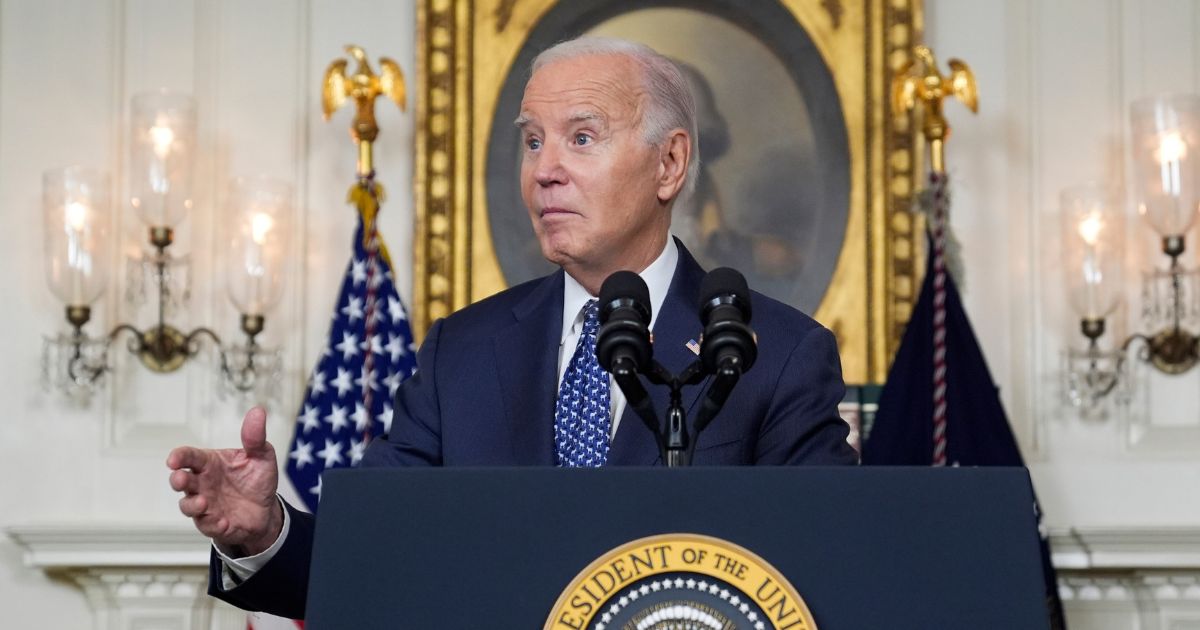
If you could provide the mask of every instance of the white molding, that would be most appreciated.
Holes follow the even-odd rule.
[[[82,567],[94,568],[113,567],[138,568],[167,567],[189,567],[196,568],[208,566],[210,542],[191,527],[157,527],[130,524],[86,525],[59,524],[18,526],[5,528],[4,532],[24,550],[25,566],[50,571]]]
[[[1073,528],[1062,530],[1051,530],[1050,537],[1053,565],[1059,569],[1076,570],[1163,570],[1200,569],[1200,528]]]

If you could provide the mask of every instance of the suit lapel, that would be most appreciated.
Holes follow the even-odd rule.
[[[563,272],[559,271],[543,280],[530,296],[513,308],[514,323],[497,336],[494,343],[496,364],[503,394],[505,410],[512,427],[512,462],[518,465],[554,465],[553,423],[557,376],[558,352],[561,339],[563,296]]]
[[[654,358],[674,374],[678,374],[698,358],[686,345],[689,340],[699,341],[702,330],[696,310],[700,283],[705,272],[677,238],[679,259],[661,310],[656,318],[653,333]],[[653,435],[636,413],[626,407],[613,442],[608,461],[615,465],[652,465],[659,457],[657,444]],[[643,381],[648,388],[661,422],[666,413],[669,402],[669,389],[665,386],[652,385]],[[682,403],[690,418],[692,409],[707,381],[700,384],[684,387]]]

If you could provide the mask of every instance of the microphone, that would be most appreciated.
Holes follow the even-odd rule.
[[[728,267],[722,267],[709,272],[701,283],[699,313],[704,329],[700,352],[702,364],[708,374],[724,373],[732,369],[739,374],[750,369],[757,357],[757,347],[753,331],[749,326],[752,312],[750,294],[746,280],[740,272]]]
[[[648,287],[639,275],[630,271],[618,271],[609,276],[602,285],[599,297],[599,319],[601,327],[598,333],[596,351],[598,361],[604,369],[615,374],[618,370],[644,374],[652,366],[652,354],[649,325],[651,318],[651,311]]]

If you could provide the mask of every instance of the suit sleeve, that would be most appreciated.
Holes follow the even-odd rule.
[[[211,552],[208,594],[244,610],[259,611],[293,619],[303,619],[305,615],[307,590],[315,520],[312,515],[298,510],[284,502],[291,519],[289,532],[277,554],[258,571],[235,588],[227,590],[222,587],[222,562],[215,550]]]
[[[793,349],[779,375],[766,416],[761,426],[754,455],[757,464],[772,465],[831,465],[858,464],[858,455],[847,441],[850,426],[839,416],[837,407],[844,397],[845,390],[835,338],[827,328],[817,326],[804,335]]]
[[[438,320],[430,329],[417,355],[417,371],[400,385],[394,402],[392,424],[388,434],[372,441],[365,453],[361,463],[361,467],[388,466],[442,466],[441,421],[437,387],[437,358],[440,335],[444,320]]]

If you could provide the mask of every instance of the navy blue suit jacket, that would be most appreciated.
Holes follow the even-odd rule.
[[[563,271],[519,285],[461,310],[432,326],[418,354],[418,371],[398,390],[391,433],[371,443],[362,461],[362,466],[554,466],[553,426],[562,320],[564,277]],[[845,392],[834,335],[798,310],[755,292],[751,324],[758,336],[758,359],[733,391],[723,409],[697,439],[694,465],[737,465],[854,464],[858,457],[847,443],[848,425],[838,416],[837,407]],[[280,552],[265,568],[234,590],[220,589],[219,562],[215,557],[209,592],[238,606],[302,618],[312,529],[311,517],[291,509],[293,529]],[[703,270],[678,240],[679,261],[654,328],[654,358],[677,374],[698,357],[685,345],[702,334],[697,309]],[[639,417],[627,406],[611,445],[607,463],[614,465],[653,465],[660,462],[655,438]],[[684,390],[684,406],[691,415],[707,382]],[[668,409],[666,387],[648,386],[659,415]]]

